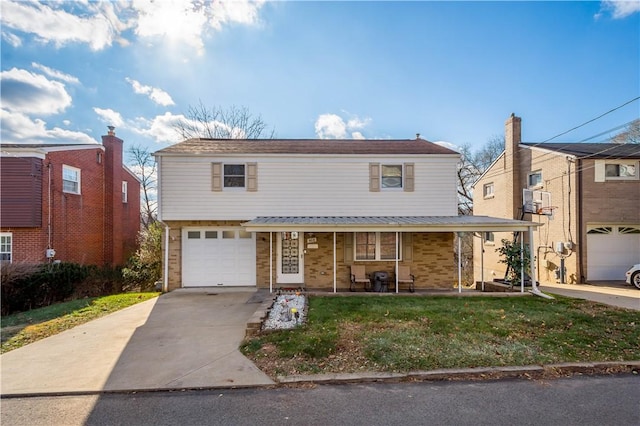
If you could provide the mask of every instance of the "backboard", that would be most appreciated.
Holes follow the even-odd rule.
[[[551,193],[539,190],[523,189],[523,212],[528,213],[551,216],[554,208],[551,205]]]

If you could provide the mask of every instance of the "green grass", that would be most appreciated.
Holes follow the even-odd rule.
[[[147,293],[126,293],[95,298],[80,299],[53,305],[7,316],[1,318],[1,343],[0,354],[50,336],[108,314],[158,296],[157,291]]]
[[[586,301],[559,297],[552,301],[535,297],[495,298],[487,297],[462,298],[442,297],[378,297],[353,296],[349,297],[310,297],[307,325],[296,329],[271,332],[246,341],[241,350],[261,367],[278,366],[278,374],[325,371],[330,372],[346,372],[364,368],[369,370],[403,372],[411,370],[442,368],[542,364],[565,362],[640,360],[640,312],[622,309]]]

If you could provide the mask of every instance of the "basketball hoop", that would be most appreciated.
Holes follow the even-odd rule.
[[[552,216],[553,216],[554,210],[558,207],[554,206],[549,206],[545,207],[542,207],[537,210],[537,214],[541,215]]]

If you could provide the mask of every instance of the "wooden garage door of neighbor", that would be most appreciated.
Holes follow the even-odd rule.
[[[640,225],[590,225],[587,229],[587,281],[610,280],[624,280],[626,271],[633,265],[640,262]]]
[[[184,228],[182,232],[182,287],[252,286],[256,286],[255,234],[246,232],[239,228]]]

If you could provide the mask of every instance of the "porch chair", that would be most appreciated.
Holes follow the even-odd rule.
[[[365,290],[368,290],[371,284],[370,277],[366,274],[364,265],[351,265],[350,282],[350,291],[355,292],[358,284],[363,284]]]
[[[415,292],[415,275],[411,274],[409,266],[404,266],[398,265],[398,285],[405,283],[409,283],[409,290],[411,293]]]

